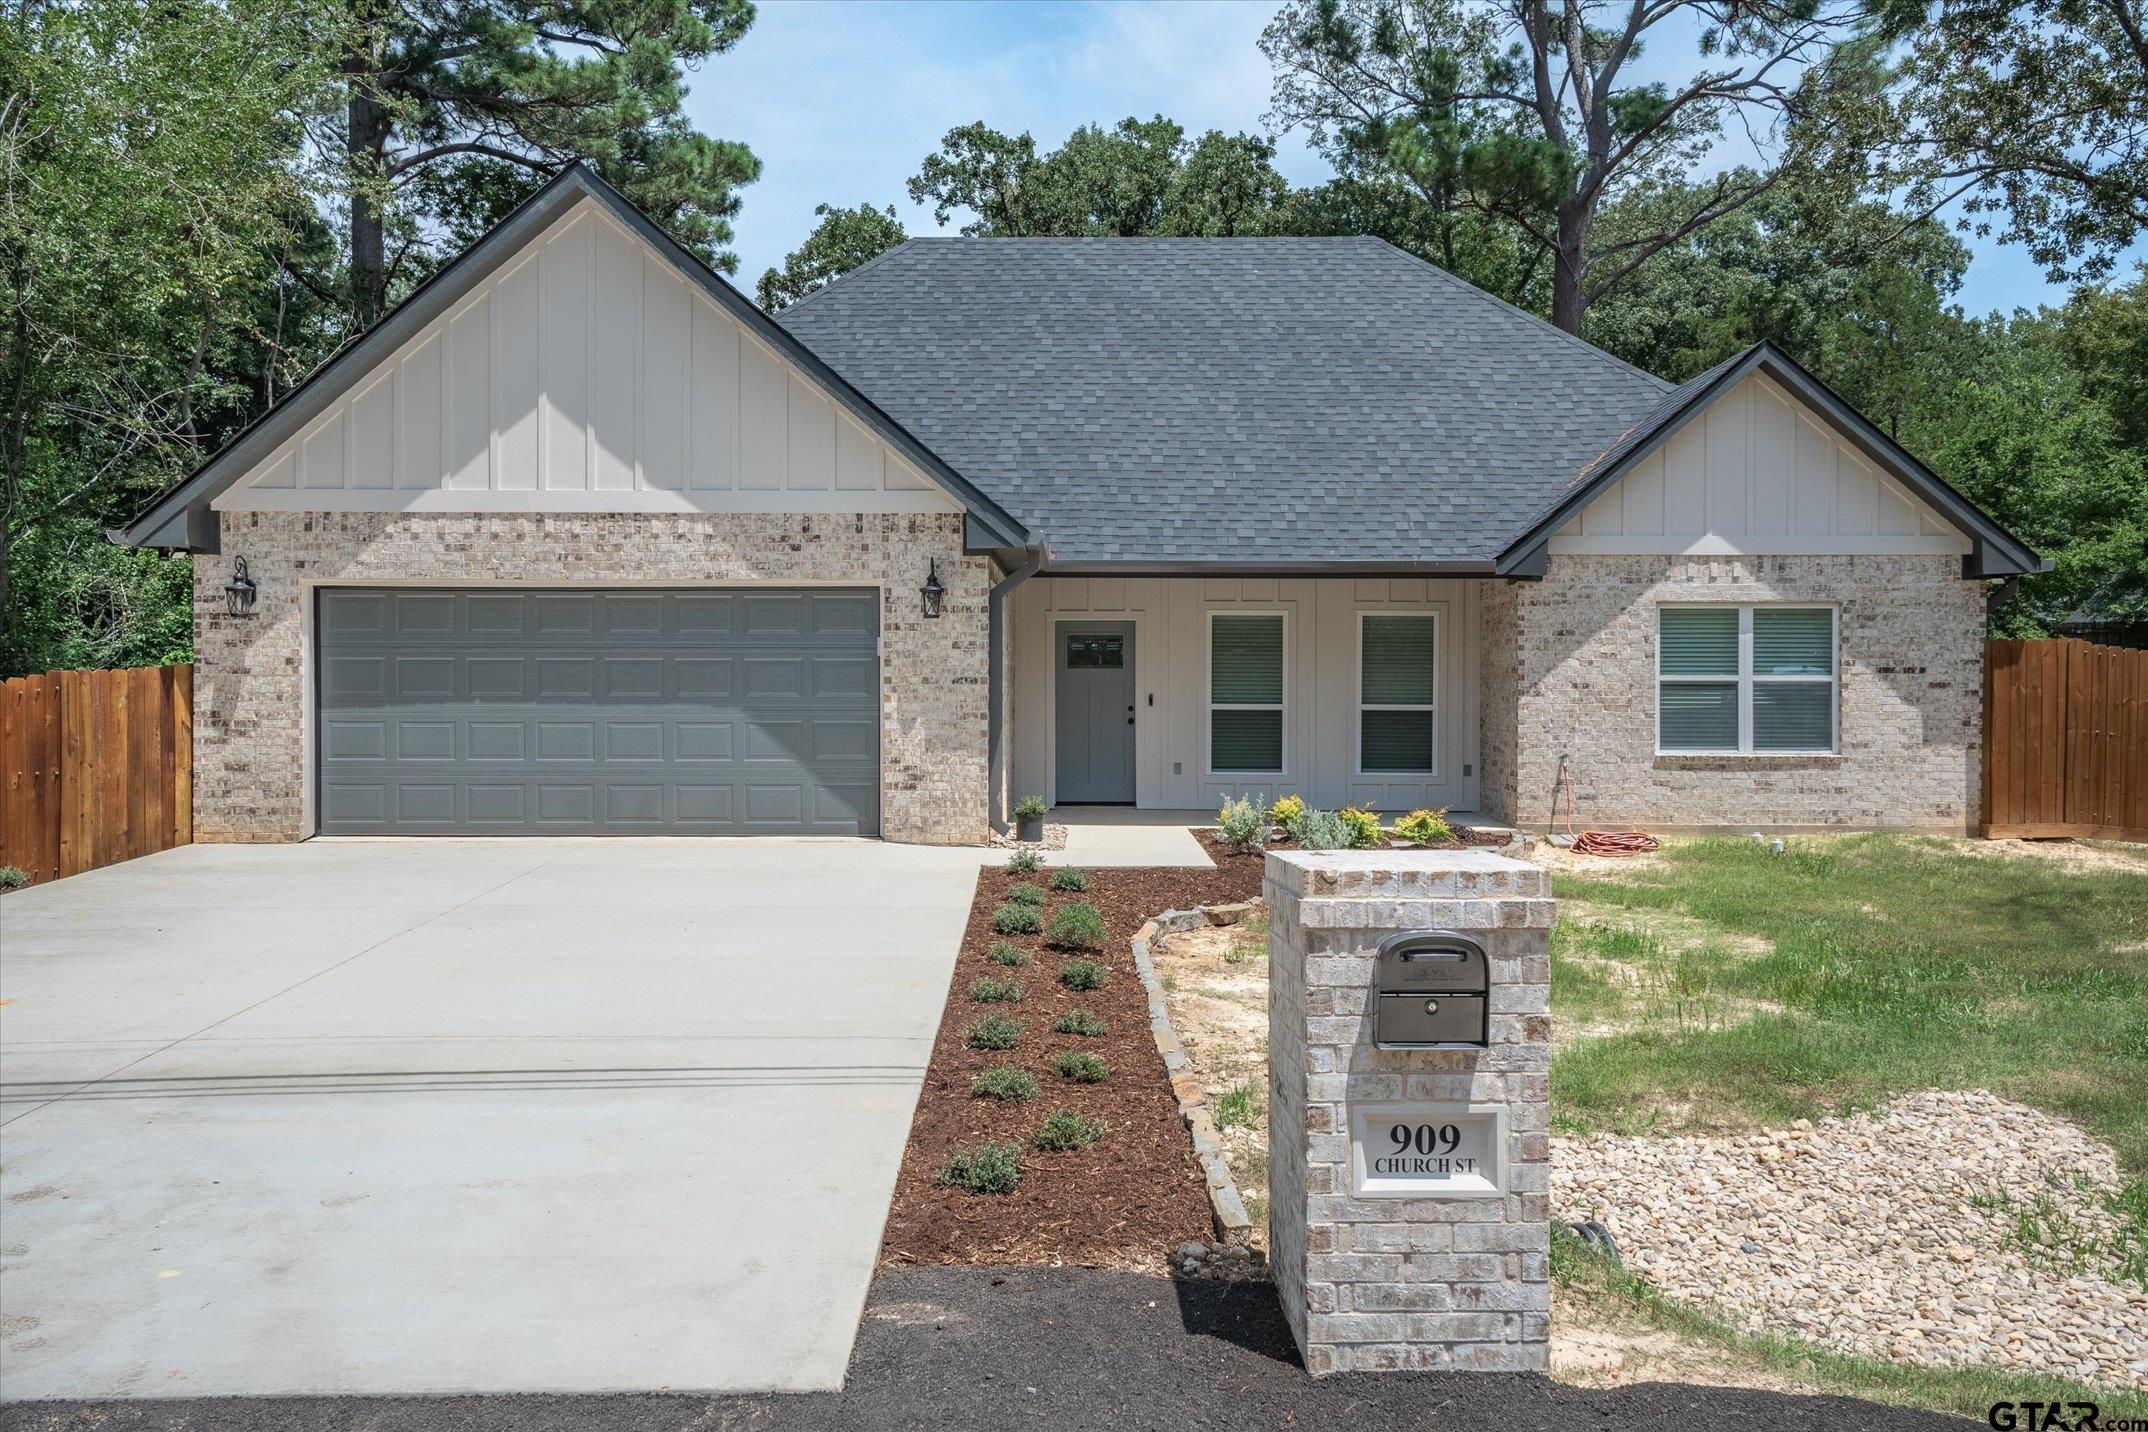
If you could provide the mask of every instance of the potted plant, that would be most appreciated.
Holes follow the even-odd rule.
[[[1045,802],[1039,797],[1032,795],[1023,798],[1013,807],[1016,820],[1016,839],[1023,843],[1040,843],[1043,839],[1043,819],[1047,809]]]

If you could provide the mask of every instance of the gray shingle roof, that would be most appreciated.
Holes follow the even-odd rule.
[[[880,408],[1048,542],[1052,563],[1488,563],[1620,436],[1663,402],[1668,385],[1382,242],[1363,237],[1269,239],[931,239],[910,241],[779,314],[777,320]]]

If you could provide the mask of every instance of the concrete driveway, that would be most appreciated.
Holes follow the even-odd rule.
[[[0,1398],[396,1392],[817,1389],[840,1385],[981,855],[855,840],[374,840],[183,848],[0,898]]]

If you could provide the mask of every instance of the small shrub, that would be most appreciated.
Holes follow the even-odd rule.
[[[1059,976],[1061,983],[1074,991],[1091,991],[1099,988],[1105,983],[1107,972],[1105,967],[1096,961],[1085,959],[1069,959],[1061,965]]]
[[[1006,894],[1006,902],[1040,908],[1046,903],[1046,895],[1042,887],[1030,882],[1022,882],[1011,886]]]
[[[1108,927],[1100,912],[1094,905],[1084,902],[1067,902],[1053,912],[1046,934],[1047,943],[1065,949],[1101,949],[1108,936]]]
[[[1349,848],[1350,833],[1340,816],[1333,812],[1311,809],[1301,819],[1295,835],[1300,847],[1309,850],[1330,850]]]
[[[1259,1119],[1262,1112],[1260,1087],[1255,1083],[1248,1081],[1223,1092],[1217,1099],[1214,1106],[1214,1122],[1217,1130],[1226,1130],[1233,1127],[1254,1125]]]
[[[1090,878],[1086,872],[1077,868],[1068,867],[1055,870],[1050,877],[1048,882],[1052,890],[1063,892],[1085,892],[1090,886]]]
[[[1086,1010],[1073,1010],[1059,1016],[1053,1026],[1053,1032],[1095,1038],[1108,1034],[1108,1023],[1100,1016]]]
[[[0,892],[13,891],[27,886],[31,880],[28,872],[19,867],[11,865],[0,865]]]
[[[1420,809],[1411,812],[1396,822],[1393,829],[1396,837],[1422,845],[1456,838],[1443,810],[1430,810]]]
[[[1032,957],[1028,952],[1009,942],[1003,940],[993,942],[988,950],[988,958],[996,964],[1011,968],[1022,968],[1032,963]]]
[[[974,1077],[971,1087],[971,1096],[1017,1103],[1026,1102],[1034,1098],[1038,1092],[1038,1081],[1032,1073],[1012,1065],[1002,1065],[985,1070]]]
[[[1047,813],[1048,807],[1041,797],[1030,795],[1020,799],[1013,808],[1013,813],[1019,817],[1041,817]]]
[[[1015,874],[1031,874],[1042,868],[1044,862],[1041,856],[1033,850],[1022,849],[1010,857],[1005,867],[1008,872]]]
[[[1307,812],[1306,804],[1301,796],[1291,795],[1280,798],[1269,808],[1268,817],[1273,824],[1281,827],[1295,838],[1299,824]]]
[[[1099,1141],[1104,1131],[1101,1120],[1086,1118],[1071,1110],[1058,1110],[1048,1116],[1030,1137],[1031,1146],[1043,1151],[1065,1152],[1088,1147]]]
[[[1217,818],[1218,838],[1228,849],[1245,853],[1259,851],[1265,847],[1269,833],[1269,823],[1258,803],[1247,796],[1234,800],[1226,799],[1219,809]]]
[[[1103,1082],[1108,1077],[1108,1067],[1102,1057],[1083,1051],[1065,1051],[1054,1057],[1051,1067],[1055,1073],[1072,1082],[1090,1084]]]
[[[972,1001],[986,1003],[1008,1003],[1019,1002],[1023,996],[1023,988],[1019,981],[981,976],[972,981],[969,990],[969,996]]]
[[[1037,934],[1043,927],[1043,917],[1039,906],[1010,902],[1000,905],[995,911],[993,917],[993,927],[996,932],[1003,935]]]
[[[974,1194],[1007,1194],[1020,1180],[1020,1150],[1013,1143],[989,1143],[972,1148],[956,1148],[936,1179],[941,1185],[958,1188]]]
[[[1341,811],[1338,817],[1345,829],[1350,848],[1372,848],[1378,845],[1381,834],[1380,820],[1376,813],[1352,805]]]
[[[968,1030],[968,1042],[971,1047],[982,1050],[1007,1050],[1015,1048],[1020,1040],[1022,1026],[1018,1020],[1002,1014],[981,1015],[971,1023]]]

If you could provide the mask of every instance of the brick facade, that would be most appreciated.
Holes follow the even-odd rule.
[[[1985,584],[1962,579],[1954,556],[1783,556],[1701,557],[1553,555],[1541,582],[1487,583],[1482,717],[1486,810],[1523,824],[1547,825],[1559,757],[1568,755],[1578,822],[1599,828],[1638,825],[1653,829],[1736,828],[1912,827],[1960,833],[1974,821],[1978,797]],[[1656,754],[1656,608],[1670,601],[1819,601],[1839,606],[1839,743],[1835,754],[1784,756],[1678,756]]]
[[[987,837],[987,559],[963,556],[963,518],[958,514],[467,514],[248,512],[221,516],[223,555],[195,558],[196,695],[194,780],[197,840],[288,842],[309,834],[308,613],[313,586],[342,583],[545,584],[852,583],[886,588],[881,637],[882,836],[890,840],[945,844],[978,843]],[[239,620],[226,614],[222,588],[234,556],[244,555],[261,590],[254,615]],[[940,620],[923,620],[916,594],[934,557],[947,592]]]
[[[1424,1369],[1541,1373],[1548,1363],[1549,935],[1555,911],[1544,869],[1481,851],[1272,852],[1267,859],[1265,891],[1270,907],[1270,1259],[1287,1319],[1311,1373]],[[1506,1179],[1502,1196],[1422,1199],[1354,1196],[1348,1122],[1352,1105],[1400,1100],[1505,1107]],[[1378,942],[1402,929],[1459,929],[1483,943],[1490,966],[1487,1048],[1381,1051],[1373,1046],[1369,1004]]]

